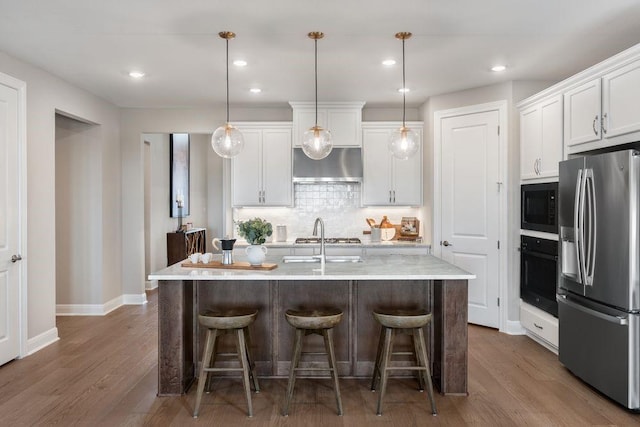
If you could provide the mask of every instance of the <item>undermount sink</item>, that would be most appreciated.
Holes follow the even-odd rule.
[[[287,256],[283,256],[283,263],[320,263],[320,258],[316,255],[289,255]],[[326,255],[326,263],[349,262],[362,262],[362,257],[358,255]]]

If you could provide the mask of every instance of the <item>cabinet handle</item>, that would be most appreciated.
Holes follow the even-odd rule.
[[[539,158],[537,159],[538,163],[538,175],[541,175],[541,158]]]
[[[596,127],[596,123],[598,120],[598,115],[596,115],[593,121],[592,126],[593,130],[595,135],[598,135],[598,132]]]
[[[262,202],[264,205],[265,201],[265,192],[264,190],[260,193],[262,193]]]
[[[396,197],[395,193],[396,193],[394,189],[393,191],[393,203],[397,202],[396,201]]]
[[[389,190],[389,203],[392,203],[392,192],[393,191]]]
[[[539,329],[541,330],[545,329],[543,327],[539,325],[534,322],[534,326]]]
[[[605,126],[605,121],[607,118],[607,113],[603,114],[601,122],[601,127],[603,134],[606,134],[607,132],[607,130]]]

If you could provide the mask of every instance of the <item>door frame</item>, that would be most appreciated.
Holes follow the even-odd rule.
[[[499,220],[499,237],[501,244],[498,257],[499,264],[498,269],[498,293],[500,300],[499,309],[499,331],[506,331],[508,326],[508,294],[507,290],[508,266],[508,195],[509,186],[508,179],[507,148],[509,131],[508,122],[508,104],[505,100],[438,111],[434,111],[434,133],[433,150],[434,154],[433,167],[434,174],[433,187],[433,206],[432,253],[441,259],[442,249],[440,245],[442,221],[441,217],[442,201],[441,194],[442,170],[442,132],[441,121],[444,119],[464,115],[496,111],[499,115],[499,171],[498,175],[500,180],[496,185],[500,185]]]
[[[18,244],[17,252],[23,257],[18,266],[18,291],[19,305],[18,309],[19,347],[19,359],[28,355],[27,342],[28,344],[27,313],[28,306],[27,291],[27,266],[28,262],[27,245],[27,151],[26,147],[27,137],[27,129],[26,124],[27,114],[26,105],[27,99],[26,94],[27,86],[25,82],[0,72],[0,83],[14,89],[18,92],[18,144],[17,148],[18,156]]]

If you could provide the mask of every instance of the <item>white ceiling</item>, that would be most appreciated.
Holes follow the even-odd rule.
[[[243,70],[230,66],[231,105],[285,105],[289,101],[313,101],[313,41],[307,38],[308,31],[323,31],[326,37],[318,42],[319,68],[319,101],[366,101],[368,106],[398,105],[403,97],[396,91],[401,85],[401,42],[393,38],[397,31],[411,31],[414,35],[406,44],[407,105],[418,105],[433,95],[510,80],[560,80],[640,42],[640,0],[327,0],[321,1],[299,0],[109,0],[0,0],[0,50],[40,67],[121,107],[203,107],[219,105],[225,101],[225,42],[216,35],[224,29],[238,33],[230,43],[230,59],[243,58],[250,63]],[[134,68],[148,73],[144,79],[135,82],[126,74]],[[508,70],[500,74],[488,71],[495,63],[506,63]],[[389,57],[399,61],[395,67],[383,67],[380,62]],[[252,85],[263,89],[257,96],[248,92]]]

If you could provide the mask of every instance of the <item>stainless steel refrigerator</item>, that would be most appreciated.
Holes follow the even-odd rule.
[[[558,264],[559,358],[569,370],[599,391],[629,408],[640,409],[640,212],[640,150],[625,150],[572,159],[560,163],[559,188],[559,234],[560,253]]]

